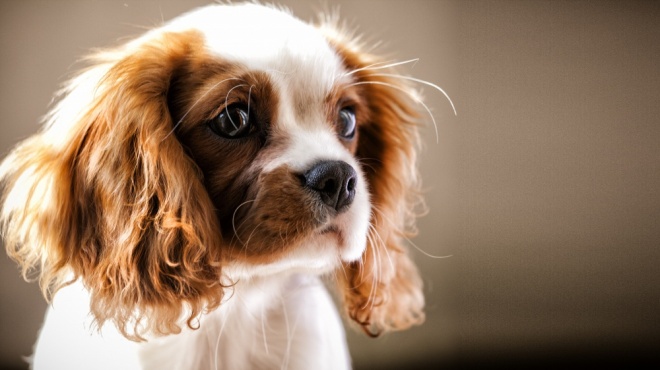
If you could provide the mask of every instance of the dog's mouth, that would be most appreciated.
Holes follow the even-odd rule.
[[[337,246],[341,249],[346,245],[344,235],[340,228],[335,225],[330,225],[330,226],[323,228],[319,233],[320,235],[334,237],[337,239]]]
[[[364,215],[369,213],[362,193],[356,193],[356,200],[347,203],[347,209],[340,212],[324,203],[319,195],[301,184],[298,172],[283,166],[270,171],[261,173],[245,192],[244,198],[251,199],[231,208],[224,216],[223,233],[227,238],[233,251],[232,256],[258,259],[262,263],[266,261],[276,261],[292,254],[326,256],[339,254],[340,260],[357,260],[365,247],[368,218],[364,219]]]
[[[335,233],[339,234],[340,232],[339,228],[333,224],[322,229],[322,230],[318,233],[323,235],[326,234]]]

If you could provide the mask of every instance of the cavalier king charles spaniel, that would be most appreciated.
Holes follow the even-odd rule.
[[[301,22],[285,10],[254,4],[208,6],[189,12],[119,47],[89,57],[89,67],[66,85],[40,132],[19,144],[0,165],[2,230],[8,254],[20,264],[25,278],[37,278],[50,305],[31,360],[34,369],[348,369],[351,365],[340,316],[320,277],[332,277],[343,313],[371,336],[420,324],[424,320],[422,282],[404,244],[407,235],[414,232],[414,217],[420,201],[415,149],[418,143],[419,98],[409,83],[419,81],[392,71],[402,63],[387,62],[364,51],[363,46],[330,20],[314,26]]]

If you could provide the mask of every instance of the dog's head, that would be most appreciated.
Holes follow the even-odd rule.
[[[92,295],[91,311],[100,324],[110,319],[126,336],[136,338],[147,332],[162,334],[179,332],[178,319],[184,314],[191,326],[197,316],[220,305],[226,289],[237,281],[289,271],[335,272],[348,315],[371,334],[408,327],[423,320],[421,282],[400,241],[413,225],[417,180],[415,163],[416,125],[416,95],[384,62],[361,51],[359,46],[329,26],[313,27],[280,10],[251,4],[247,5],[215,5],[195,10],[118,48],[93,56],[91,66],[67,86],[41,132],[19,145],[2,164],[0,175],[3,184],[2,219],[8,253],[22,265],[25,274],[38,267],[43,290],[49,295],[71,279],[81,279]]]

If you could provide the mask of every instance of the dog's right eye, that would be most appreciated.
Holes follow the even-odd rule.
[[[337,124],[339,128],[339,133],[341,137],[348,140],[352,139],[355,135],[356,125],[356,118],[355,113],[353,109],[349,107],[345,107],[340,110],[338,116],[337,120]]]
[[[207,123],[213,132],[222,137],[230,139],[235,139],[244,137],[253,132],[253,126],[249,112],[246,106],[242,104],[232,104],[223,109],[218,115]]]

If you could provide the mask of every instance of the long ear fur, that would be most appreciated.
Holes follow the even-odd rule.
[[[148,331],[159,334],[180,332],[179,321],[183,317],[192,328],[195,318],[206,309],[214,308],[222,300],[220,235],[214,211],[194,162],[187,157],[176,137],[167,104],[169,82],[176,71],[201,45],[200,35],[192,33],[166,34],[145,42],[136,42],[114,52],[101,54],[93,60],[94,66],[75,79],[64,92],[65,96],[50,114],[43,130],[14,149],[0,166],[0,180],[2,185],[1,222],[8,254],[21,265],[25,278],[38,271],[42,291],[49,300],[60,287],[80,278],[91,294],[91,311],[100,327],[107,320],[114,322],[125,336],[138,340]]]
[[[419,142],[417,123],[419,119],[416,107],[418,100],[413,90],[389,68],[376,57],[360,52],[358,47],[344,40],[334,42],[348,69],[362,89],[370,111],[370,121],[359,128],[357,155],[368,180],[372,204],[371,226],[367,247],[360,261],[345,264],[337,274],[348,316],[360,325],[367,335],[377,336],[386,331],[406,329],[424,321],[422,282],[416,267],[408,255],[404,242],[405,238],[415,234],[415,208],[423,204],[420,194],[416,160],[416,148]]]

